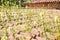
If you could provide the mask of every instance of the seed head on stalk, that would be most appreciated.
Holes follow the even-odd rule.
[[[60,21],[59,20],[58,16],[55,16],[54,19],[55,24],[56,24]]]
[[[0,39],[3,40],[8,40],[8,37],[6,36],[4,36]]]

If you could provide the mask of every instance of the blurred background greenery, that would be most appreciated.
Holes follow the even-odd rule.
[[[4,7],[9,7],[13,6],[24,7],[23,2],[26,2],[30,0],[0,0],[0,8],[1,6]]]

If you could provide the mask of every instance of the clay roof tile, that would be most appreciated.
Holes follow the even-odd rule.
[[[30,0],[30,2],[59,2],[60,0]]]

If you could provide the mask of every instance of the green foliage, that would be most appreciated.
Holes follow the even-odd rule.
[[[10,6],[8,7],[13,6],[19,5],[17,6],[20,7],[24,6],[23,3],[25,1],[25,2],[28,1],[30,0],[28,0],[0,0],[0,6]]]
[[[26,2],[31,1],[29,0],[23,0]]]

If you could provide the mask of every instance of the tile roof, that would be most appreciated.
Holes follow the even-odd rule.
[[[60,0],[30,0],[30,2],[59,2]]]

